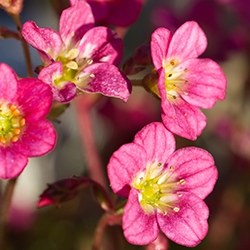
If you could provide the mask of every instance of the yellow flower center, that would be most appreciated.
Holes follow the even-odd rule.
[[[164,167],[161,163],[154,163],[148,165],[145,172],[141,172],[136,175],[132,182],[132,186],[139,191],[139,196],[138,196],[140,204],[144,211],[149,214],[153,213],[156,211],[165,215],[172,211],[177,212],[181,209],[178,206],[178,202],[180,195],[177,191],[180,185],[185,183],[184,179],[177,180],[177,178],[173,171],[174,167],[171,167],[165,170]]]
[[[168,100],[170,101],[174,101],[178,98],[181,93],[184,93],[185,89],[185,83],[187,83],[187,80],[185,80],[185,74],[187,70],[187,69],[180,66],[178,60],[174,59],[171,59],[163,64],[164,69],[165,73],[165,86]]]
[[[25,120],[20,111],[16,106],[12,104],[0,103],[0,145],[3,146],[7,146],[14,142],[17,142],[20,138],[23,132],[25,124]]]
[[[89,79],[93,78],[95,76],[92,74],[82,72],[84,68],[93,63],[94,62],[90,59],[84,58],[78,58],[79,52],[78,48],[74,48],[60,54],[56,59],[56,61],[60,61],[62,63],[63,67],[63,71],[62,75],[54,77],[54,84],[57,86],[63,85],[63,83],[67,82],[71,82],[75,84],[76,86],[81,87],[85,86]]]

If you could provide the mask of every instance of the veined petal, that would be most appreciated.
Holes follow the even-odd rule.
[[[56,142],[56,132],[52,124],[48,121],[44,120],[40,120],[40,121],[32,123],[27,124],[27,126],[20,140],[12,145],[13,149],[18,152],[29,157],[40,156],[44,155],[49,152],[53,150]]]
[[[139,203],[138,198],[138,194],[135,189],[131,189],[128,199],[128,201],[124,209],[124,213],[122,221],[122,225],[124,233],[125,239],[132,244],[139,245],[145,245],[150,243],[156,239],[159,233],[159,229],[157,224],[156,215],[154,214],[149,215],[144,212]]]
[[[181,26],[177,29],[172,38],[170,43],[169,48],[167,55],[168,58],[173,58],[178,59],[181,61],[191,58],[195,58],[202,54],[205,50],[207,46],[207,40],[205,35],[203,31],[197,23],[193,21],[188,21],[190,22],[186,22]]]
[[[95,27],[86,32],[82,39],[81,40],[79,45],[80,55],[81,58],[87,58],[92,60],[95,62],[107,62],[113,64],[118,64],[120,61],[123,47],[122,40],[115,35],[117,34],[114,33],[109,29],[105,27]]]
[[[17,90],[17,78],[15,73],[7,64],[1,63],[0,66],[0,101],[4,100],[7,101],[12,102],[15,97]]]
[[[46,116],[48,113],[51,107],[52,103],[52,92],[50,86],[49,86],[43,82],[38,79],[32,78],[26,78],[19,80],[18,89],[18,102],[25,117],[25,119],[30,120],[36,120]]]
[[[178,103],[171,103],[166,100],[162,104],[162,119],[164,124],[171,132],[187,139],[194,140],[201,134],[206,125],[206,116],[196,107],[192,106],[180,99]]]
[[[226,78],[219,65],[213,61],[209,59],[191,59],[183,63],[183,67],[188,69],[186,73],[185,78],[187,80],[185,92],[182,96],[182,98],[191,104],[203,108],[212,108],[217,100],[223,100],[225,96],[226,90]]]
[[[167,94],[165,84],[165,78],[163,70],[162,70],[159,77],[158,86],[161,98],[162,116],[163,123],[171,132],[180,136],[191,140],[195,140],[199,136],[206,125],[206,116],[196,107],[191,105],[186,102],[179,96],[176,101],[170,102],[167,98]]]
[[[76,42],[82,38],[82,37],[86,32],[88,30],[94,27],[94,18],[90,7],[88,3],[84,1],[78,1],[73,4],[73,6],[68,8],[63,11],[60,18],[59,27],[59,31],[62,38],[66,45],[67,44],[73,39],[75,43]]]
[[[164,215],[160,213],[157,216],[158,223],[160,228],[163,232],[168,238],[176,243],[189,247],[193,247],[199,244],[203,240],[207,233],[208,229],[207,219],[209,214],[208,208],[204,202],[198,197],[193,194],[186,193],[182,193],[181,195],[179,206],[179,211]]]
[[[136,143],[140,145],[144,148],[147,153],[147,158],[149,162],[155,162],[162,163],[164,164],[170,155],[174,152],[175,148],[175,140],[173,135],[165,128],[163,124],[158,122],[154,122],[149,124],[136,134],[134,141],[134,143]]]
[[[85,69],[84,68],[84,72],[89,73],[91,77],[90,76],[91,80],[86,84],[88,85],[83,87],[80,89],[87,92],[96,93],[100,93],[107,96],[116,97],[121,99],[125,101],[127,101],[128,98],[130,94],[130,83],[128,79],[119,71],[117,67],[111,64],[107,63],[96,63],[92,65],[91,65]]]
[[[116,152],[115,151],[111,157],[107,167],[108,175],[110,182],[111,187],[115,193],[119,193],[121,195],[127,197],[128,193],[131,183],[136,174],[142,169],[146,168],[146,153],[144,149],[140,145],[133,143],[122,145]]]
[[[169,158],[167,162],[167,166],[172,166],[174,172],[182,182],[179,188],[183,191],[191,192],[198,196],[199,198],[204,199],[213,189],[218,176],[218,173],[212,155],[205,150],[200,148],[192,147],[188,147],[186,148],[180,149],[174,152]]]
[[[166,57],[171,37],[170,32],[168,29],[164,28],[157,28],[153,33],[151,39],[151,53],[153,62],[156,69],[162,68],[163,66],[163,61]]]
[[[57,32],[52,29],[48,28],[40,28],[34,23],[35,22],[29,21],[25,23],[24,24],[22,30],[22,35],[27,42],[32,46],[40,51],[45,53],[54,59],[57,57],[60,50],[62,46],[62,41],[60,36]]]
[[[28,161],[27,157],[15,151],[10,147],[0,147],[0,178],[3,179],[8,179],[13,178],[17,176],[22,172],[26,165],[27,165]]]

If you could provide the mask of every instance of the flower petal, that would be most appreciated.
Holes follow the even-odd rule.
[[[177,212],[172,212],[166,215],[161,214],[157,214],[157,218],[158,222],[160,228],[167,237],[178,244],[180,244],[189,247],[193,247],[199,244],[203,240],[207,233],[208,229],[207,219],[209,214],[208,209],[206,205],[201,199],[196,196],[192,194],[186,193],[182,193],[182,195],[179,206],[180,210]]]
[[[53,99],[60,102],[68,102],[72,100],[76,95],[77,90],[75,85],[71,82],[62,82],[57,85],[55,85],[53,81],[58,77],[59,78],[62,76],[63,72],[63,67],[61,63],[59,62],[54,62],[48,66],[43,68],[40,72],[38,76],[39,79],[46,83],[51,87],[53,94]]]
[[[182,96],[187,102],[193,105],[204,108],[212,108],[217,100],[223,100],[225,96],[226,88],[226,79],[219,65],[213,61],[209,59],[192,59],[185,62],[182,66],[188,69],[185,78],[188,82],[185,92]]]
[[[48,121],[44,120],[40,120],[40,121],[32,123],[27,124],[27,126],[25,129],[24,133],[21,137],[20,141],[16,141],[18,142],[12,144],[15,151],[20,153],[29,157],[41,156],[53,150],[56,142],[56,132],[52,124]]]
[[[61,38],[57,32],[52,29],[48,28],[39,28],[34,22],[30,21],[29,21],[25,23],[24,24],[22,30],[22,35],[27,42],[32,46],[40,51],[45,53],[46,55],[51,57],[55,60],[58,55],[59,51],[60,51],[62,46],[62,42]]]
[[[163,61],[166,57],[167,52],[169,45],[171,37],[170,32],[168,29],[164,28],[157,28],[153,33],[151,39],[151,53],[153,62],[156,69],[162,68],[163,66]]]
[[[68,8],[63,11],[60,18],[59,27],[59,31],[62,38],[66,45],[70,43],[72,39],[76,42],[79,41],[86,32],[88,30],[94,27],[94,18],[90,7],[88,3],[84,1],[77,1],[73,6]]]
[[[122,145],[116,152],[115,151],[111,157],[107,167],[108,175],[110,182],[111,187],[114,192],[126,197],[128,193],[130,185],[132,181],[134,176],[142,169],[146,168],[146,153],[144,149],[140,145],[133,143]]]
[[[198,196],[199,198],[204,199],[213,189],[218,176],[218,173],[212,155],[206,151],[202,149],[194,147],[188,147],[186,148],[180,149],[174,152],[169,158],[167,164],[168,166],[172,166],[174,168],[174,172],[179,178],[184,180],[183,184],[180,185],[180,190],[191,192]]]
[[[24,115],[26,120],[36,120],[46,116],[50,110],[52,103],[52,92],[50,86],[49,86],[43,82],[38,79],[32,78],[25,78],[20,80],[19,79],[18,92],[19,96],[18,97],[18,104],[19,104]]]
[[[11,102],[15,99],[17,91],[17,78],[15,73],[7,64],[1,63],[0,66],[0,101],[6,101]]]
[[[14,151],[11,147],[0,147],[0,178],[3,179],[8,179],[13,178],[17,176],[22,172],[26,165],[27,165],[28,161],[27,157],[19,153]]]
[[[128,199],[127,203],[124,209],[124,214],[122,220],[122,226],[124,233],[125,238],[132,244],[139,245],[145,245],[150,243],[156,239],[159,233],[159,229],[157,223],[156,216],[155,214],[149,215],[144,212],[139,203],[138,198],[138,194],[135,189],[131,189]]]
[[[191,58],[195,58],[202,54],[205,50],[207,46],[207,40],[205,35],[203,31],[197,23],[193,21],[188,21],[190,22],[185,22],[183,25],[178,28],[174,34],[170,43],[169,48],[167,55],[167,57],[171,58],[175,58],[181,61]]]
[[[96,27],[92,29],[91,29],[85,33],[85,34],[81,40],[79,45],[80,55],[81,58],[87,58],[92,60],[95,62],[107,62],[113,64],[118,64],[120,61],[123,47],[122,40],[115,35],[117,34],[114,33],[109,29],[105,27]]]
[[[206,125],[206,116],[197,108],[187,103],[180,98],[177,103],[171,103],[167,100],[162,100],[162,119],[165,126],[173,133],[185,138],[192,140],[196,140],[198,135],[199,136]]]
[[[175,140],[173,135],[165,128],[163,124],[158,122],[154,122],[149,124],[136,134],[134,141],[134,143],[136,143],[140,145],[144,148],[147,153],[147,158],[149,162],[152,162],[165,163],[170,155],[174,152],[175,148]]]
[[[87,92],[96,93],[100,93],[107,96],[116,97],[121,99],[125,101],[127,101],[128,98],[130,94],[130,83],[128,79],[119,71],[117,67],[111,64],[105,63],[96,63],[92,65],[91,65],[85,69],[84,68],[84,72],[89,73],[91,78],[87,85],[81,88],[80,89]]]

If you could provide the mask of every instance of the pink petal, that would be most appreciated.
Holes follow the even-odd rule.
[[[13,178],[17,176],[22,172],[26,165],[27,165],[28,161],[27,157],[14,151],[11,147],[0,147],[0,178],[3,179],[8,179]]]
[[[108,175],[110,182],[111,187],[114,192],[126,197],[128,189],[133,179],[138,172],[146,167],[146,153],[141,146],[134,143],[130,143],[122,146],[115,152],[113,154],[111,157],[107,167]]]
[[[201,199],[194,195],[186,193],[182,193],[182,195],[179,206],[180,210],[179,212],[171,212],[165,216],[162,214],[157,214],[158,223],[160,228],[163,232],[168,238],[176,243],[189,247],[193,247],[199,244],[203,240],[207,233],[208,229],[207,219],[209,214],[208,209],[206,205]]]
[[[206,117],[199,109],[194,106],[192,106],[181,99],[180,99],[175,103],[171,103],[167,100],[162,100],[161,107],[162,105],[162,119],[165,126],[173,133],[185,138],[192,140],[196,140],[197,138],[202,132],[206,125]]]
[[[173,36],[169,46],[169,50],[167,56],[169,58],[175,58],[181,61],[182,61],[189,58],[195,58],[202,54],[205,50],[207,46],[207,40],[205,35],[203,31],[197,23],[193,21],[188,21],[190,22],[186,22],[181,26],[177,29]]]
[[[165,128],[163,124],[158,122],[154,122],[149,124],[136,134],[134,141],[134,143],[136,143],[142,146],[145,150],[147,154],[147,161],[152,162],[165,163],[170,155],[174,152],[175,148],[175,140],[173,135]]]
[[[63,72],[63,67],[61,63],[59,62],[55,62],[44,68],[39,72],[38,78],[46,83],[51,87],[53,94],[53,99],[60,102],[68,102],[72,100],[76,95],[77,90],[75,84],[74,84],[70,82],[63,82],[57,85],[56,86],[53,82],[53,78],[54,79],[61,76]]]
[[[38,79],[32,78],[25,78],[20,80],[19,79],[18,92],[19,96],[18,97],[18,102],[21,109],[24,114],[26,120],[36,120],[46,116],[50,110],[52,103],[52,94],[50,86],[49,86],[43,82]]]
[[[87,58],[92,60],[95,62],[107,62],[113,64],[118,64],[120,61],[123,47],[122,40],[115,35],[117,34],[114,33],[109,29],[105,27],[96,27],[92,29],[88,30],[81,40],[79,45],[80,53],[80,57],[83,58]]]
[[[151,39],[151,53],[153,62],[156,69],[162,68],[163,66],[163,61],[166,57],[167,52],[169,45],[171,37],[170,32],[168,29],[164,28],[157,28],[153,33]]]
[[[12,102],[15,99],[17,91],[17,80],[15,72],[6,64],[2,63],[0,65],[0,99],[1,101],[4,100],[8,102]]]
[[[87,2],[83,1],[77,1],[73,6],[68,8],[63,11],[60,18],[59,27],[59,31],[62,38],[65,43],[65,44],[69,44],[72,39],[76,42],[82,38],[82,37],[86,32],[88,30],[94,27],[94,18],[90,7]]]
[[[185,62],[183,67],[188,68],[185,78],[188,82],[185,92],[182,96],[187,102],[193,105],[204,108],[212,108],[217,100],[223,100],[225,96],[226,88],[226,79],[219,65],[213,61],[209,59],[192,59]]]
[[[129,0],[131,1],[125,0],[121,0],[119,1],[106,1],[109,8],[109,14],[106,18],[106,23],[115,25],[116,26],[121,26],[125,27],[130,25],[134,23],[137,19],[141,11],[142,7],[142,0]]]
[[[18,152],[29,157],[40,156],[44,155],[53,150],[56,142],[56,132],[53,126],[49,121],[44,120],[40,120],[38,121],[34,121],[34,123],[29,123],[25,128],[24,134],[21,136],[20,140],[15,143],[13,143],[13,149]]]
[[[57,32],[49,28],[39,28],[34,22],[30,21],[24,23],[22,30],[22,35],[27,42],[32,46],[42,52],[43,52],[48,55],[54,59],[56,59],[60,50],[61,50],[63,44],[61,38]]]
[[[145,245],[150,243],[156,239],[159,233],[159,231],[155,214],[149,215],[144,212],[141,207],[138,201],[138,194],[135,189],[131,189],[128,199],[127,203],[124,209],[124,214],[122,220],[122,226],[124,233],[125,237],[129,243],[137,245]]]
[[[183,179],[185,182],[179,186],[180,190],[191,192],[193,193],[202,199],[204,199],[213,189],[218,176],[218,173],[212,155],[206,151],[202,149],[194,147],[189,147],[181,149],[174,152],[170,157],[167,164],[168,166],[172,166],[174,168],[174,172],[178,177],[179,179]]]
[[[87,92],[96,93],[100,93],[107,96],[116,97],[121,99],[125,101],[127,101],[128,98],[130,94],[130,83],[128,79],[119,71],[117,67],[111,64],[105,63],[96,63],[84,69],[84,72],[91,74],[93,76],[86,86],[80,89]]]

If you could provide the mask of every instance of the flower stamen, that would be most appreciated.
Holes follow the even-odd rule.
[[[1,103],[0,106],[0,142],[1,146],[7,146],[14,142],[17,142],[20,138],[23,132],[25,124],[25,120],[17,106],[13,105],[14,104]]]

